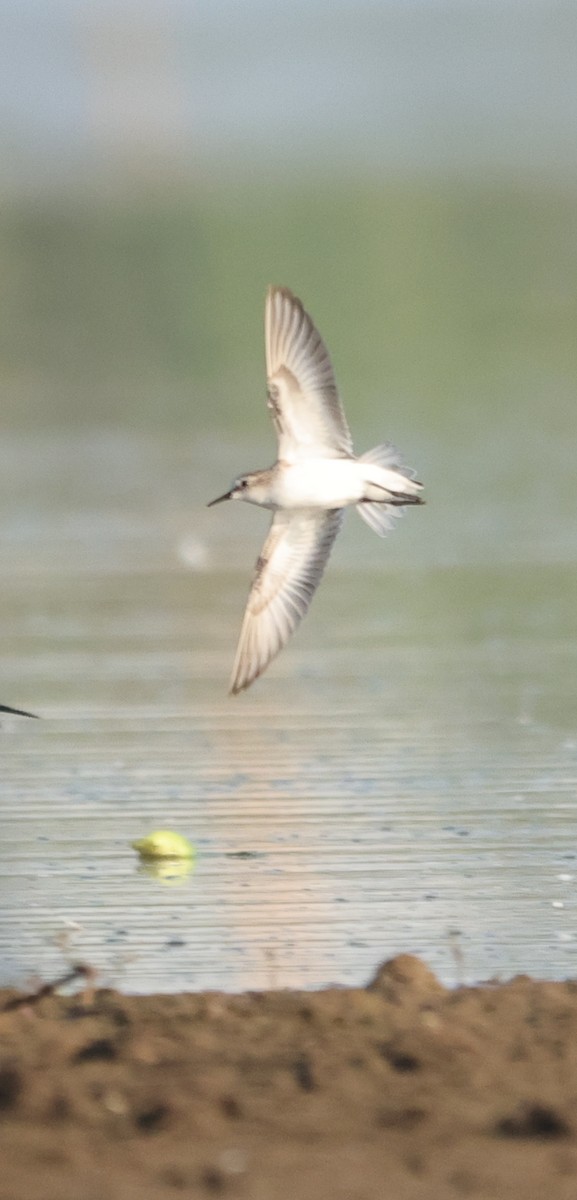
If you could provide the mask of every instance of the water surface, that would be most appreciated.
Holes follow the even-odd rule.
[[[268,518],[245,506],[209,511],[202,504],[267,450],[207,439],[197,447],[166,438],[81,434],[48,439],[25,436],[4,440],[0,620],[1,700],[42,713],[42,722],[5,721],[2,730],[0,983],[57,976],[67,953],[97,966],[102,980],[132,990],[220,987],[225,989],[364,981],[382,959],[401,950],[421,954],[448,982],[527,970],[553,978],[576,972],[577,621],[570,507],[556,520],[543,515],[529,553],[506,555],[523,527],[523,505],[503,502],[498,530],[482,492],[455,506],[441,494],[425,509],[409,514],[386,543],[378,541],[351,513],[309,617],[286,651],[247,694],[230,700],[226,693],[249,577]],[[199,849],[194,871],[155,878],[140,869],[130,842],[162,826],[183,832]],[[427,450],[435,493],[435,446]]]

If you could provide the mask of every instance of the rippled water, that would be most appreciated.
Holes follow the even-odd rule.
[[[446,981],[526,970],[552,977],[576,973],[577,573],[571,497],[531,506],[524,491],[499,490],[500,455],[493,458],[491,489],[462,462],[446,494],[440,484],[441,449],[429,451],[430,505],[404,519],[389,542],[381,543],[351,514],[309,616],[294,641],[249,693],[231,700],[226,694],[243,604],[267,517],[242,506],[207,511],[202,503],[224,488],[235,471],[266,461],[269,452],[207,441],[201,445],[114,435],[6,439],[2,447],[0,701],[39,711],[42,722],[6,720],[0,732],[2,839],[0,871],[0,983],[57,975],[67,954],[98,966],[102,980],[132,990],[363,982],[381,959],[401,950],[421,953]],[[130,842],[155,828],[172,828],[190,837],[199,852],[193,870],[154,876],[140,868]]]

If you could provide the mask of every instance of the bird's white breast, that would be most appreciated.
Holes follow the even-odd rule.
[[[280,464],[275,477],[272,500],[275,505],[281,508],[302,508],[307,507],[327,509],[341,507],[358,502],[362,498],[364,487],[364,472],[359,462],[353,459],[339,458],[332,459],[323,458],[319,459],[307,459],[295,464]]]

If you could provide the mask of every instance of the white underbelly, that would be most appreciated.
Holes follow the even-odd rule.
[[[364,492],[363,472],[358,461],[351,459],[324,459],[308,459],[300,463],[283,466],[279,473],[275,482],[275,493],[274,500],[277,506],[284,508],[316,507],[326,509],[335,508],[358,503]]]

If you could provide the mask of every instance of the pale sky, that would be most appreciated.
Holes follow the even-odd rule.
[[[317,158],[321,166],[342,159],[379,171],[509,168],[574,174],[577,155],[577,6],[573,0],[101,0],[0,0],[0,149],[5,172],[16,180],[24,165],[29,172],[61,155],[69,162],[76,157],[97,161],[99,154],[159,151],[191,167],[203,158],[264,156],[274,166]]]

